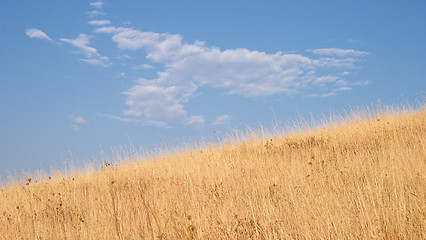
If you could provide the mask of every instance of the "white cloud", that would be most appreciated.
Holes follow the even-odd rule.
[[[87,119],[86,121],[83,117],[79,116],[71,115],[69,117],[74,123],[79,124],[87,124]]]
[[[323,49],[307,50],[309,51],[319,55],[333,56],[342,57],[352,56],[353,57],[363,57],[368,55],[371,53],[364,51],[359,51],[352,49],[347,49],[329,48],[321,48]]]
[[[188,125],[199,125],[197,126],[203,125],[205,121],[204,117],[200,116],[192,116],[187,119],[185,124]]]
[[[267,96],[278,94],[293,94],[304,88],[325,88],[329,86],[344,86],[350,84],[341,78],[341,72],[347,69],[354,68],[356,63],[360,61],[359,57],[366,56],[366,52],[333,48],[310,50],[317,54],[326,55],[328,57],[312,58],[297,54],[291,54],[280,52],[272,54],[240,48],[236,49],[222,50],[216,47],[207,47],[204,42],[185,43],[182,36],[177,34],[146,32],[131,28],[109,26],[96,29],[95,33],[103,33],[112,34],[112,41],[116,43],[119,49],[132,51],[141,49],[145,51],[147,59],[164,66],[164,70],[159,72],[157,78],[151,79],[140,79],[134,86],[124,93],[127,97],[126,104],[130,107],[124,114],[136,116],[143,116],[147,121],[159,126],[168,126],[177,123],[184,123],[191,119],[183,106],[196,92],[199,87],[204,86],[223,89],[226,94],[235,94],[248,97]],[[321,74],[326,70],[327,74]]]
[[[87,58],[91,58],[95,56],[99,56],[99,54],[95,48],[91,47],[88,46],[89,43],[90,45],[89,36],[85,34],[81,34],[75,39],[71,39],[61,38],[60,40],[64,42],[68,43],[82,50],[87,56]]]
[[[364,81],[360,81],[351,83],[352,86],[365,86],[371,84],[372,81],[371,80],[368,80]]]
[[[90,5],[96,8],[102,8],[103,4],[103,2],[102,1],[99,1],[95,2],[91,2]]]
[[[108,57],[102,56],[98,57],[100,58],[81,59],[80,60],[82,61],[92,65],[96,65],[104,67],[108,67],[112,65],[112,64],[107,61],[109,61]]]
[[[116,75],[117,78],[122,78],[126,76],[126,73],[124,72],[118,72]]]
[[[108,25],[112,23],[108,20],[91,20],[93,21],[88,21],[89,24],[97,26],[106,25]]]
[[[183,108],[181,101],[177,99],[179,93],[177,88],[175,86],[165,87],[157,86],[149,84],[149,81],[141,79],[138,85],[133,86],[129,91],[122,93],[128,96],[126,104],[131,108],[125,112],[126,115],[137,116],[143,115],[147,120],[147,122],[157,126],[166,126],[172,123],[183,123],[187,118],[187,113]]]
[[[134,66],[133,69],[153,69],[155,68],[151,65],[147,64],[142,64],[140,65]]]
[[[336,91],[349,91],[353,89],[350,87],[341,87],[335,90]]]
[[[52,41],[52,39],[45,34],[45,33],[38,29],[27,29],[25,33],[27,33],[25,34],[31,38],[35,38],[48,40]]]
[[[337,95],[338,92],[347,91],[353,90],[352,89],[352,87],[345,86],[341,86],[327,93],[319,94],[320,93],[312,94],[308,95],[308,97],[319,97],[323,98]],[[342,83],[339,84],[342,85],[356,85],[356,83],[349,83],[345,81]]]
[[[112,120],[117,120],[123,122],[127,122],[140,123],[140,120],[132,118],[125,118],[110,114],[106,114],[98,113],[100,116],[105,117]]]
[[[324,93],[326,94],[322,94],[319,96],[323,98],[326,97],[335,96],[336,94],[336,92],[332,91],[334,92]]]
[[[320,58],[312,61],[319,67],[337,68],[346,69],[351,69],[355,67],[355,63],[360,61],[360,59],[356,58],[341,58],[323,57],[325,58]]]
[[[81,53],[85,54],[86,55],[86,59],[80,59],[83,61],[90,64],[102,66],[104,67],[111,66],[111,64],[109,61],[108,57],[100,55],[95,48],[88,46],[90,43],[89,36],[85,34],[81,34],[75,39],[71,39],[63,38],[59,39],[64,42],[68,43],[79,49]]]
[[[124,59],[134,59],[132,57],[127,54],[120,54],[122,55],[118,55],[117,58],[117,59],[121,59],[119,60]]]
[[[315,84],[320,85],[324,85],[330,83],[336,82],[339,78],[340,77],[328,75],[326,76],[322,76],[315,79],[312,83]]]
[[[87,124],[87,119],[86,121],[83,117],[74,115],[69,115],[68,117],[72,122],[72,124],[70,125],[73,129],[77,131],[79,130],[79,126],[82,125],[83,125]]]
[[[91,10],[93,11],[88,11],[87,14],[88,14],[90,18],[94,18],[98,16],[102,16],[101,15],[103,16],[107,14],[104,12],[99,11],[95,10]]]
[[[231,118],[227,115],[222,115],[218,117],[217,117],[215,121],[214,120],[213,125],[220,125],[227,124],[229,123]]]
[[[334,91],[332,91],[327,93],[321,94],[317,94],[319,93],[313,94],[311,94],[306,97],[314,97],[312,98],[316,97],[320,97],[322,98],[334,96],[336,95],[336,92]]]

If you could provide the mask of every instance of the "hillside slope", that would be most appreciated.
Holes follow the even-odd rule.
[[[426,110],[416,113],[396,114],[362,121],[358,121],[318,130],[306,131],[295,135],[230,143],[221,147],[192,151],[119,167],[110,167],[98,172],[91,172],[69,177],[56,177],[22,185],[3,187],[0,193],[0,239],[230,239],[426,239],[426,167]]]

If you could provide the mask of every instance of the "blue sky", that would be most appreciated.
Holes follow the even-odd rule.
[[[9,173],[19,173],[23,170],[61,168],[65,161],[83,162],[89,159],[100,159],[101,150],[112,156],[111,150],[131,145],[148,149],[164,145],[177,145],[234,129],[270,125],[275,121],[284,122],[302,115],[318,115],[352,106],[373,104],[379,101],[388,104],[424,99],[426,68],[426,1],[192,1],[77,1],[49,0],[45,1],[3,1],[0,8],[0,173],[3,179]]]

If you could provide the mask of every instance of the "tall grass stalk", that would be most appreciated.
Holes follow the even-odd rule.
[[[305,119],[284,131],[285,135],[273,135],[264,129],[232,132],[228,140],[213,144],[209,143],[172,154],[155,154],[148,160],[139,154],[127,153],[119,150],[115,156],[132,160],[118,166],[84,172],[72,172],[24,182],[12,182],[0,189],[0,239],[282,239],[426,239],[426,225],[426,110],[400,109],[383,107],[373,111],[369,109],[353,109],[342,117],[324,116],[316,121],[311,121],[308,129]]]

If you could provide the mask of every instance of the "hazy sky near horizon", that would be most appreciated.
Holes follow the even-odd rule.
[[[61,168],[65,161],[82,162],[101,158],[101,152],[110,153],[121,147],[126,148],[131,145],[144,148],[195,141],[234,129],[256,128],[259,124],[268,125],[275,121],[282,122],[312,113],[314,116],[358,105],[370,105],[379,101],[388,104],[424,99],[426,68],[426,1],[230,1],[133,1],[66,1],[62,0],[32,1],[2,1],[0,9],[0,178],[26,170]]]

